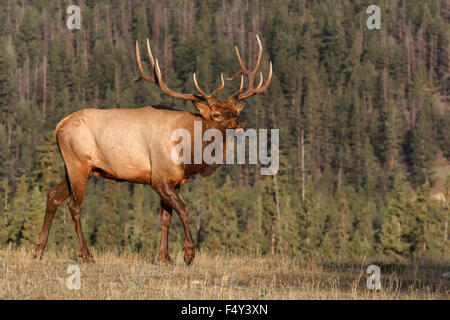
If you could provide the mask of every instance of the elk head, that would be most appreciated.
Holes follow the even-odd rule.
[[[245,104],[244,100],[267,89],[270,83],[272,76],[272,63],[270,62],[269,77],[263,85],[263,76],[261,72],[259,73],[260,77],[258,85],[254,88],[254,81],[262,62],[262,45],[258,36],[256,35],[259,47],[259,52],[255,68],[251,71],[246,68],[239,53],[238,47],[236,45],[236,52],[241,69],[232,77],[226,79],[231,81],[237,79],[240,75],[241,81],[239,90],[226,100],[220,100],[216,99],[216,95],[224,88],[224,79],[221,73],[221,85],[209,95],[204,92],[198,84],[195,72],[193,76],[194,83],[198,93],[192,94],[179,93],[172,90],[166,85],[162,78],[158,60],[153,58],[149,41],[147,37],[147,49],[150,63],[154,72],[155,77],[150,76],[145,73],[141,64],[139,45],[136,40],[136,55],[138,66],[140,71],[140,75],[135,81],[145,80],[157,84],[164,93],[174,98],[191,101],[205,121],[209,122],[212,127],[240,130],[245,129],[246,121],[242,120],[239,116]],[[244,82],[244,75],[248,76],[248,88],[246,92],[243,92]]]

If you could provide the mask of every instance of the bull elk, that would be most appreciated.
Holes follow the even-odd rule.
[[[258,85],[254,88],[254,81],[262,62],[262,43],[257,35],[259,52],[254,70],[249,70],[245,67],[237,47],[236,52],[241,69],[232,77],[226,80],[241,79],[239,90],[226,100],[219,100],[215,97],[224,87],[224,78],[221,74],[221,85],[209,95],[200,88],[194,72],[193,78],[197,93],[193,94],[175,92],[168,87],[162,78],[158,60],[153,58],[148,38],[147,47],[150,64],[154,73],[154,77],[145,73],[141,62],[139,45],[136,40],[136,58],[140,74],[136,81],[145,80],[155,84],[166,94],[174,98],[191,101],[199,114],[192,114],[188,112],[156,108],[151,106],[139,108],[103,109],[83,109],[71,114],[57,124],[55,133],[59,149],[65,165],[66,175],[59,185],[48,193],[46,209],[43,225],[34,255],[36,257],[42,257],[47,242],[52,221],[56,210],[63,201],[70,197],[69,207],[80,250],[80,256],[84,262],[95,262],[86,244],[81,225],[81,212],[88,180],[93,176],[134,183],[149,184],[160,196],[161,239],[158,259],[163,262],[173,263],[168,251],[168,231],[171,223],[172,209],[176,210],[181,220],[185,236],[185,263],[189,265],[193,261],[195,254],[195,247],[188,224],[188,211],[179,196],[180,187],[187,182],[188,178],[196,174],[206,176],[212,173],[219,165],[198,164],[175,164],[171,159],[171,149],[174,143],[171,139],[171,132],[182,127],[192,133],[194,128],[194,121],[201,121],[203,130],[214,128],[224,133],[226,129],[243,130],[247,124],[239,117],[244,105],[244,100],[267,89],[272,77],[272,62],[267,80],[263,83],[263,77],[261,72]],[[244,92],[244,75],[248,76],[248,89]]]

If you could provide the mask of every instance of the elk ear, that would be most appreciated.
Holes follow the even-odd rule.
[[[195,106],[198,111],[203,117],[203,118],[208,119],[211,111],[210,107],[208,105],[198,102],[193,102]]]
[[[238,114],[241,112],[245,104],[245,102],[235,105],[236,110]]]

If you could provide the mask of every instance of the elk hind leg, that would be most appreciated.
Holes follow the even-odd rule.
[[[67,177],[55,188],[48,193],[47,198],[47,202],[45,215],[43,225],[35,251],[34,256],[36,258],[41,258],[47,244],[49,233],[54,215],[57,209],[61,203],[69,197],[69,189],[67,181]]]

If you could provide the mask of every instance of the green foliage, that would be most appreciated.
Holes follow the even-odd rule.
[[[298,231],[298,235],[301,239],[300,244],[301,251],[306,252],[310,252],[315,249],[318,245],[320,231],[318,223],[319,215],[319,202],[314,190],[313,184],[311,176],[308,176],[305,193],[305,198],[300,207],[299,205],[298,220],[299,229]]]
[[[390,202],[386,219],[382,229],[381,240],[383,251],[387,256],[391,256],[397,258],[407,253],[407,244],[404,240],[406,224],[407,224],[407,209],[405,196],[404,183],[403,177],[399,177],[396,182],[391,201]]]
[[[43,214],[45,211],[45,198],[44,194],[40,191],[38,186],[35,186],[31,192],[31,196],[24,214],[23,227],[21,233],[21,243],[29,244],[31,245],[36,243],[38,238],[41,226],[38,222],[43,220]]]
[[[11,102],[13,85],[13,78],[12,74],[13,70],[13,63],[12,59],[8,50],[9,39],[5,36],[1,36],[0,39],[0,106],[4,112],[10,109],[9,103]]]
[[[39,25],[40,27],[39,11],[35,7],[31,6],[25,6],[24,14],[17,33],[15,39],[15,45],[17,53],[19,60],[19,64],[22,65],[25,61],[29,61],[32,65],[36,62],[39,50],[41,37],[40,30]]]
[[[211,195],[209,201],[211,205],[208,209],[205,217],[201,220],[202,225],[200,237],[202,242],[204,243],[213,250],[229,249],[236,250],[240,248],[240,234],[237,225],[237,218],[236,213],[233,209],[233,204],[236,199],[236,191],[232,188],[230,176],[227,176],[223,186]]]
[[[20,243],[24,237],[23,232],[24,228],[24,224],[26,217],[27,206],[29,199],[28,186],[26,178],[23,174],[19,180],[16,191],[8,221],[7,226],[9,238],[8,240]]]
[[[117,203],[118,200],[117,185],[116,183],[111,181],[107,181],[106,185],[105,200],[103,204],[100,208],[101,213],[102,221],[98,229],[99,229],[97,237],[97,240],[100,245],[105,248],[119,248],[122,243],[122,238],[123,234],[121,229],[120,220]]]
[[[131,229],[129,233],[129,241],[131,249],[140,252],[156,252],[159,241],[159,228],[155,215],[151,212],[144,212],[144,187],[141,185],[135,186],[133,204],[134,204],[133,213],[130,215],[131,217],[130,225]]]

